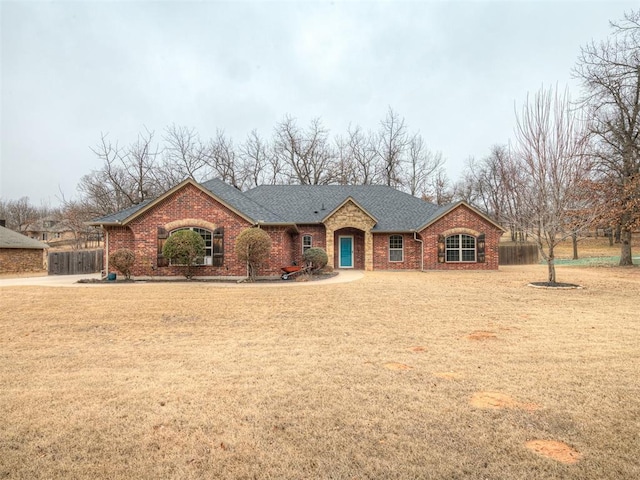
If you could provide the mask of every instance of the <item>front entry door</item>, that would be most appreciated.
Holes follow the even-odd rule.
[[[339,236],[339,268],[353,268],[353,236]]]

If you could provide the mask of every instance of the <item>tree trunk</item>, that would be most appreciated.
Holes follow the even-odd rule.
[[[548,280],[550,284],[555,284],[556,282],[555,259],[553,246],[550,246],[548,255],[547,259],[548,271]]]
[[[578,243],[577,232],[573,232],[572,235],[573,255],[573,260],[578,260]]]
[[[629,266],[633,265],[632,252],[631,248],[632,234],[631,230],[627,228],[623,228],[620,233],[621,243],[621,250],[620,261],[619,266]]]

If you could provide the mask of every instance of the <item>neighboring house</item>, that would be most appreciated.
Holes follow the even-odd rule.
[[[94,228],[90,228],[80,223],[75,227],[69,220],[47,217],[22,227],[21,231],[31,238],[45,242],[51,247],[66,247],[71,246],[75,248],[92,244],[99,245],[100,238],[98,231]]]
[[[47,245],[4,227],[0,225],[0,274],[34,272],[41,272],[45,270],[45,258]]]
[[[119,248],[129,248],[137,254],[133,275],[181,275],[181,270],[162,257],[162,247],[165,239],[174,232],[186,228],[195,230],[205,238],[206,254],[196,276],[245,276],[247,267],[238,261],[234,249],[236,236],[247,227],[263,228],[272,238],[271,256],[259,273],[268,276],[279,275],[281,267],[301,262],[303,251],[313,246],[326,249],[331,267],[371,270],[494,270],[498,268],[498,242],[504,230],[496,223],[466,203],[460,202],[445,206],[436,206],[387,186],[347,186],[339,185],[317,186],[295,185],[262,186],[243,192],[217,179],[200,184],[189,178],[154,200],[149,200],[114,214],[91,221],[89,225],[103,227],[105,234],[106,258]]]

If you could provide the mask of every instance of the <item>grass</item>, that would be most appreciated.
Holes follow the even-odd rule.
[[[361,281],[333,285],[316,282],[303,287],[246,285],[228,288],[213,284],[141,284],[85,286],[76,288],[0,287],[0,478],[31,479],[333,478],[536,479],[616,479],[640,477],[640,366],[639,275],[638,269],[558,267],[558,279],[583,285],[585,289],[556,291],[527,288],[527,282],[545,279],[545,266],[501,267],[500,272],[368,272]],[[559,440],[581,454],[580,460],[571,466],[540,455],[525,447],[532,440]],[[483,391],[513,399],[496,409],[470,404]]]

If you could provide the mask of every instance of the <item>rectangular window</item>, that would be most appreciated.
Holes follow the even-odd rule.
[[[389,238],[389,262],[403,262],[403,235],[391,235]]]
[[[302,238],[302,253],[304,254],[308,249],[312,248],[312,236],[310,235],[304,235]]]

